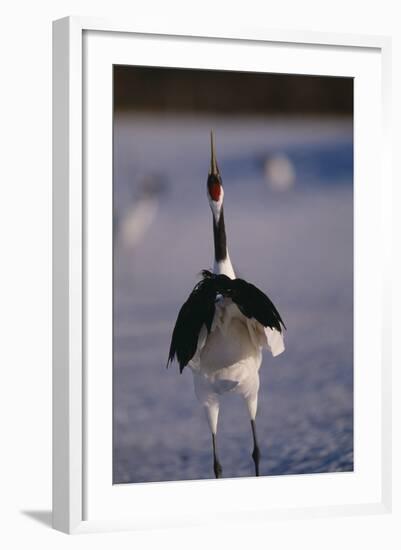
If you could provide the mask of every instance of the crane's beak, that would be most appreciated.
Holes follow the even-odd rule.
[[[219,172],[217,164],[216,155],[215,150],[214,137],[213,131],[211,131],[211,161],[210,174],[213,175],[219,175]]]

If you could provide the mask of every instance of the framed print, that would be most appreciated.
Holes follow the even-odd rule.
[[[84,18],[67,18],[54,22],[53,66],[54,126],[54,211],[53,504],[54,528],[69,532],[197,524],[216,521],[263,520],[276,517],[384,512],[390,509],[390,418],[389,295],[385,275],[390,255],[385,235],[391,201],[387,136],[390,43],[387,38],[267,31],[207,32],[201,29],[150,29]]]

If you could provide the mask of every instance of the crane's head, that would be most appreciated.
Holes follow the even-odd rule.
[[[214,216],[218,220],[221,210],[224,196],[224,192],[222,184],[222,179],[218,167],[216,157],[213,131],[211,131],[211,163],[208,176],[207,183],[207,194],[210,205]]]

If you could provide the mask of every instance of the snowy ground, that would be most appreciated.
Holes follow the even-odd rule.
[[[230,254],[238,274],[257,285],[273,299],[287,325],[286,352],[276,359],[266,354],[261,371],[261,387],[257,425],[262,454],[261,475],[345,471],[353,470],[353,263],[352,124],[350,120],[300,119],[252,119],[160,117],[121,114],[116,116],[114,141],[115,161],[114,197],[115,219],[114,334],[114,483],[212,478],[211,443],[207,423],[193,393],[191,371],[186,368],[180,377],[177,366],[165,370],[170,339],[177,312],[195,283],[200,270],[211,266],[212,252],[211,216],[206,198],[206,180],[209,163],[209,128],[215,129],[218,160],[225,187],[225,210]],[[225,477],[252,475],[251,432],[245,407],[238,396],[229,395],[222,402],[217,443]],[[285,153],[296,173],[295,185],[287,191],[274,191],[265,184],[264,168],[266,157]],[[144,178],[151,176],[162,191],[155,201],[146,202],[138,209]],[[137,231],[138,219],[148,226],[141,238]]]

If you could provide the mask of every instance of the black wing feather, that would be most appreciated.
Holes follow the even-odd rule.
[[[180,367],[180,373],[192,358],[196,352],[199,334],[203,325],[206,325],[208,332],[210,332],[215,312],[215,302],[216,296],[215,283],[211,278],[206,278],[197,284],[187,300],[180,309],[173,332],[167,366],[176,357]]]
[[[275,328],[281,333],[282,327],[286,328],[284,323],[278,311],[270,298],[255,286],[242,279],[236,279],[232,281],[232,288],[229,295],[244,315],[249,318],[254,318],[265,327]]]

